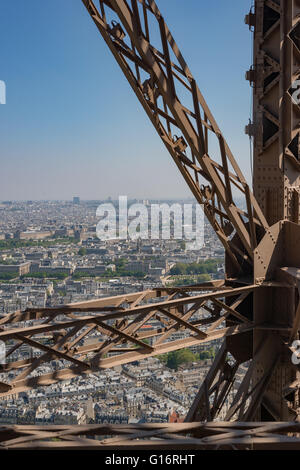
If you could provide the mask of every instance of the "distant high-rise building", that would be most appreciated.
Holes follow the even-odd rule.
[[[80,204],[80,197],[73,197],[73,204]]]
[[[21,231],[20,230],[16,230],[14,233],[13,237],[15,238],[13,239],[17,239],[20,240]]]

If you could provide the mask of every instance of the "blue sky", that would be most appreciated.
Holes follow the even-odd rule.
[[[0,200],[13,199],[71,199],[75,194],[84,199],[100,199],[121,194],[141,198],[168,198],[190,196],[189,190],[147,118],[80,0],[16,0],[12,2],[0,2],[0,14],[2,21],[0,33],[1,55],[0,79],[7,83],[7,104],[0,106],[1,140]],[[250,87],[243,77],[251,62],[251,34],[244,22],[244,16],[249,10],[252,0],[216,0],[212,3],[205,0],[157,0],[158,5],[234,154],[249,181],[249,139],[243,134],[250,115]]]

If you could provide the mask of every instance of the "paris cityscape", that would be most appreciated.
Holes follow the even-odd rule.
[[[25,202],[3,201],[0,206],[0,316],[29,308],[45,308],[152,289],[162,286],[190,285],[224,277],[224,251],[208,222],[204,227],[205,235],[203,247],[199,250],[186,250],[185,240],[99,240],[96,233],[97,222],[96,209],[101,201],[81,201],[77,196],[69,201],[29,201]],[[84,377],[78,377],[49,386],[6,396],[0,403],[0,424],[63,424],[165,422],[182,422],[194,398],[212,363],[215,354],[219,347],[219,339],[160,357],[149,358],[120,366]],[[26,359],[31,351],[24,345],[11,355],[16,360]],[[182,338],[188,333],[179,330],[169,339]],[[47,365],[40,372],[48,371]],[[151,201],[139,201],[149,205]],[[167,201],[170,205],[176,201]]]

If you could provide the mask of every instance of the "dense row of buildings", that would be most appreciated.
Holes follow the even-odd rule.
[[[209,225],[205,224],[205,237],[203,247],[193,250],[187,250],[182,240],[99,240],[96,235],[96,202],[38,202],[16,203],[8,201],[0,206],[0,315],[32,307],[42,307],[59,305],[151,289],[173,281],[169,270],[178,263],[200,263],[206,260],[218,258],[217,271],[209,274],[215,277],[224,277],[223,250]],[[157,358],[149,358],[143,361],[104,371],[85,377],[78,377],[47,387],[9,396],[0,402],[0,423],[22,424],[47,423],[62,424],[152,422],[167,422],[182,421],[198,390],[210,366],[210,361],[202,361],[182,366],[176,371],[170,369]],[[28,358],[31,353],[26,344],[12,354],[11,359],[20,360]],[[173,332],[169,340],[182,339],[188,333],[183,330]],[[39,373],[48,373],[60,361],[40,367]],[[200,352],[208,346],[202,345],[194,348],[192,352]],[[220,346],[217,341],[212,346],[215,350]],[[195,320],[202,313],[196,311]],[[10,378],[15,376],[12,370]]]

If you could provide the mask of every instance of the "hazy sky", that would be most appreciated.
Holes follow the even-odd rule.
[[[7,105],[0,105],[1,143],[0,200],[13,199],[71,199],[75,194],[84,199],[99,199],[120,194],[141,198],[189,197],[190,192],[138,102],[135,96],[80,0],[16,0],[12,2],[0,0],[1,79],[7,83]],[[216,0],[212,2],[205,0],[157,0],[158,5],[232,150],[249,180],[249,142],[243,131],[250,114],[250,87],[243,77],[251,62],[251,34],[244,22],[244,16],[249,10],[252,0]]]

